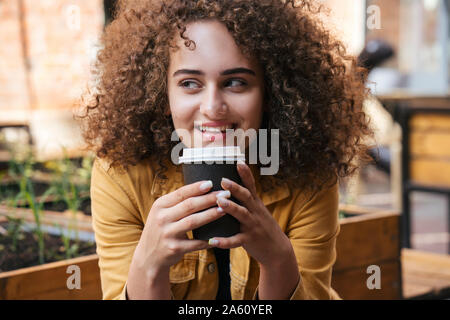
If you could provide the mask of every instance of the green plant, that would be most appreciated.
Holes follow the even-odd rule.
[[[61,160],[46,164],[48,168],[52,168],[57,178],[53,181],[52,186],[56,189],[56,193],[66,204],[68,209],[71,213],[72,217],[67,230],[69,234],[73,229],[75,233],[75,243],[70,246],[70,237],[66,236],[60,228],[61,238],[65,247],[66,258],[69,258],[77,254],[79,247],[79,238],[76,215],[81,205],[82,199],[81,194],[84,192],[89,191],[90,185],[90,177],[92,169],[93,157],[84,157],[82,160],[82,164],[81,168],[77,168],[67,155],[64,151],[65,157]]]
[[[35,224],[36,225],[33,231],[37,237],[40,264],[45,263],[45,252],[44,232],[41,224],[43,212],[43,206],[50,195],[56,196],[58,200],[63,200],[66,204],[68,209],[72,214],[72,218],[64,232],[60,225],[59,227],[62,241],[66,258],[70,258],[77,255],[80,247],[76,215],[83,199],[79,197],[82,192],[89,191],[90,177],[93,161],[93,157],[87,157],[82,159],[82,164],[81,168],[77,168],[73,162],[68,158],[66,152],[63,160],[51,161],[47,167],[51,167],[54,177],[50,187],[44,193],[37,202],[37,200],[32,181],[35,162],[30,149],[26,152],[16,153],[11,149],[12,156],[9,161],[8,174],[12,179],[18,181],[19,190],[17,194],[13,195],[9,194],[5,199],[7,204],[17,210],[19,202],[25,202],[30,208],[33,213]],[[14,251],[16,249],[18,239],[20,241],[22,220],[12,217],[8,217],[8,236],[12,236]],[[73,238],[70,235],[75,232],[75,243],[71,243]],[[3,198],[3,192],[0,197]]]
[[[81,168],[78,168],[76,172],[76,176],[79,177],[81,183],[82,189],[82,191],[89,191],[90,187],[90,184],[92,169],[94,158],[93,156],[84,156],[82,160],[82,164]]]
[[[21,228],[24,222],[22,218],[17,218],[9,216],[7,216],[8,223],[7,228],[7,234],[12,240],[11,250],[15,252],[17,248],[17,242],[18,240],[22,240],[24,237],[23,233],[21,232]]]
[[[13,155],[9,161],[8,173],[12,177],[19,179],[19,193],[15,196],[12,207],[17,208],[17,205],[20,200],[25,200],[32,210],[35,219],[36,227],[35,232],[38,238],[39,263],[44,263],[44,252],[45,248],[44,237],[41,227],[40,218],[40,214],[37,207],[33,187],[31,182],[31,178],[34,162],[31,152],[27,152],[25,155],[23,154],[18,158],[12,149],[11,154]]]
[[[78,255],[79,246],[78,242],[71,244],[71,238],[70,234],[71,232],[71,228],[67,228],[67,236],[64,232],[64,231],[60,225],[54,225],[59,229],[60,233],[60,236],[64,246],[65,258],[69,259]]]
[[[80,241],[79,240],[76,215],[81,204],[80,194],[79,189],[73,181],[73,174],[75,171],[75,167],[74,165],[66,155],[62,161],[61,161],[57,171],[55,171],[56,179],[52,182],[52,186],[55,190],[58,197],[64,201],[68,209],[72,213],[72,218],[71,225],[68,225],[70,229],[74,228],[76,235],[76,242]]]
[[[0,172],[0,203],[4,198],[5,196],[4,195],[5,191],[3,190],[4,188],[2,184],[1,183],[3,179],[6,174],[6,172]]]
[[[37,202],[31,178],[33,171],[34,160],[30,152],[29,154],[20,161],[16,160],[13,156],[10,161],[9,171],[10,175],[19,179],[19,193],[15,196],[12,207],[16,208],[19,201],[24,199],[29,206],[33,213],[36,226],[33,231],[36,235],[38,239],[38,247],[39,263],[42,264],[45,262],[45,248],[44,233],[41,224],[41,217],[43,209],[43,206],[47,197],[55,192],[55,188],[50,188],[43,194],[40,203]]]

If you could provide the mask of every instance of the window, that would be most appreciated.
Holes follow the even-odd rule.
[[[450,81],[450,75],[449,6],[449,0],[367,0],[366,6],[375,5],[380,8],[381,18],[381,29],[366,29],[366,42],[375,39],[381,39],[387,42],[394,48],[395,56],[387,61],[371,75],[370,80],[377,82],[375,93],[382,94],[387,94],[397,91],[403,91],[408,94],[419,95],[449,95]],[[383,78],[390,79],[383,82]]]

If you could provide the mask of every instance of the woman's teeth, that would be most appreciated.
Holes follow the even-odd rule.
[[[232,129],[233,127],[232,125],[228,125],[226,126],[216,127],[212,127],[200,126],[198,127],[200,131],[205,132],[211,132],[218,133],[223,132],[225,133],[227,129]]]

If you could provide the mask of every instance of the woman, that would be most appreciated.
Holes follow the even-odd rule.
[[[356,159],[366,160],[366,146],[360,142],[361,136],[371,134],[361,105],[366,92],[362,81],[364,71],[356,68],[354,58],[346,55],[343,45],[331,37],[315,16],[320,10],[309,0],[294,5],[292,1],[121,1],[114,21],[106,30],[98,61],[100,76],[94,102],[86,106],[84,136],[97,155],[92,175],[91,193],[93,217],[104,299],[332,299],[340,297],[331,287],[332,266],[336,258],[335,245],[339,231],[338,214],[338,178],[354,173]],[[171,162],[171,150],[177,142],[171,141],[172,131],[186,130],[193,135],[201,133],[203,146],[215,146],[223,135],[216,129],[279,129],[279,170],[273,177],[259,174],[260,165],[238,165],[242,186],[223,179],[221,192],[208,192],[212,183],[204,181],[184,186],[180,168]],[[231,214],[241,222],[241,232],[231,238],[215,238],[208,242],[192,239],[192,230],[224,215]],[[232,194],[242,205],[226,199]]]

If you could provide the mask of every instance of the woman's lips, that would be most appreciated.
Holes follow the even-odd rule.
[[[226,133],[221,132],[221,133],[203,132],[202,133],[202,138],[203,142],[212,142],[220,140],[222,140],[226,141]]]
[[[206,131],[204,132],[199,129],[200,128],[194,128],[197,130],[201,133],[203,142],[211,142],[223,140],[224,144],[226,144],[226,142],[227,132],[210,132]],[[233,129],[228,129],[226,130],[231,131],[230,133],[231,135],[234,131],[234,127]]]

